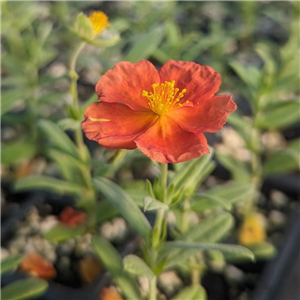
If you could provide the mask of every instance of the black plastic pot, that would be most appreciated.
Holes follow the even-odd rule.
[[[284,237],[279,248],[278,255],[266,268],[256,289],[251,298],[253,300],[293,300],[300,299],[300,284],[299,286],[300,275],[300,207],[299,207],[286,230]]]

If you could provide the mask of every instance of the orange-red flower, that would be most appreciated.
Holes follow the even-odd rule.
[[[215,95],[221,83],[221,76],[210,67],[201,65],[191,62],[175,61],[171,60],[164,64],[159,71],[147,60],[142,60],[136,63],[124,62],[118,63],[102,77],[95,88],[100,102],[93,103],[85,110],[85,119],[82,124],[82,128],[89,139],[97,141],[101,145],[109,149],[134,149],[138,147],[141,151],[152,159],[162,163],[180,163],[198,157],[209,152],[206,139],[203,132],[217,132],[225,124],[227,115],[233,112],[237,108],[230,95]]]
[[[50,262],[46,259],[37,253],[33,252],[28,252],[25,256],[20,266],[20,269],[24,272],[33,276],[34,276],[46,279],[51,279],[55,277],[56,275],[56,271],[51,262]]]
[[[68,206],[60,213],[59,218],[60,222],[73,227],[81,224],[85,221],[86,217],[86,214],[83,212],[78,210],[74,210],[72,207]]]

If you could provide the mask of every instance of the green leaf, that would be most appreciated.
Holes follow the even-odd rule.
[[[96,219],[97,223],[100,223],[110,219],[115,216],[119,215],[119,211],[109,202],[105,201],[101,201],[96,203]]]
[[[248,148],[251,144],[251,134],[250,136],[251,128],[251,123],[244,120],[242,116],[237,112],[233,112],[233,113],[227,116],[227,123],[228,123],[234,127],[242,138],[243,138]]]
[[[124,270],[128,271],[128,272],[133,274],[136,275],[146,276],[150,279],[151,279],[155,276],[154,274],[147,264],[139,257],[131,254],[124,257],[123,262]]]
[[[1,275],[4,273],[9,272],[15,270],[18,265],[20,264],[23,259],[23,255],[18,254],[16,255],[11,255],[6,258],[2,259],[1,262]]]
[[[212,157],[212,149],[210,148],[211,154],[207,154],[200,157],[187,162],[181,163],[176,165],[176,170],[174,175],[171,180],[169,185],[173,184],[175,188],[174,191],[175,193],[179,191],[183,186],[190,196],[198,186],[199,182],[203,179],[202,175],[207,173],[207,167],[209,171],[214,166],[209,165]]]
[[[57,224],[57,225],[53,227],[46,233],[44,237],[49,241],[52,242],[61,242],[65,240],[73,238],[79,235],[83,235],[86,231],[86,228],[79,226],[73,227],[62,224]]]
[[[233,61],[229,63],[230,67],[235,71],[240,78],[245,84],[254,89],[258,89],[259,85],[260,85],[262,76],[262,72],[257,68],[252,66],[244,66],[240,63],[237,61]]]
[[[144,204],[143,203],[143,199],[146,193],[146,191],[139,189],[130,189],[124,188],[124,189],[126,192],[138,206],[142,208]]]
[[[217,151],[216,156],[219,162],[231,173],[234,180],[238,182],[246,182],[246,183],[250,182],[251,178],[250,172],[249,172],[245,163],[236,159],[233,157],[229,155],[221,153],[222,152],[218,152]]]
[[[157,26],[149,31],[149,32],[142,35],[137,38],[136,41],[124,58],[125,61],[136,62],[142,59],[147,59],[155,50],[158,47],[162,40],[165,35],[165,31],[163,27],[161,26]]]
[[[57,149],[76,158],[79,158],[79,155],[76,146],[64,132],[60,130],[58,126],[54,123],[48,120],[41,120],[38,122],[38,126],[44,135],[49,139],[52,146]]]
[[[63,131],[71,129],[72,130],[74,130],[78,128],[79,125],[80,127],[80,121],[75,120],[71,118],[67,118],[60,120],[58,123],[59,128]]]
[[[24,95],[26,95],[26,91],[25,93],[23,89],[15,89],[7,91],[2,91],[1,98],[1,115],[2,115],[8,112],[17,106],[23,103],[25,99],[24,100]]]
[[[200,212],[205,210],[206,208],[207,210],[207,205],[206,207],[207,202],[212,202],[212,207],[216,208],[219,207],[223,207],[228,210],[231,210],[232,206],[232,205],[222,198],[218,196],[210,195],[206,193],[202,193],[204,194],[198,194],[194,196],[192,198],[194,201],[191,206],[192,210]],[[202,207],[202,203],[204,204],[203,209]]]
[[[49,148],[51,149],[47,149],[46,153],[47,157],[51,159],[52,161],[56,163],[60,170],[62,176],[66,181],[70,183],[74,183],[80,186],[80,185],[84,187],[85,186],[85,182],[81,170],[83,168],[83,164],[71,156],[65,153],[60,151],[53,148]]]
[[[86,15],[82,13],[80,13],[77,17],[74,23],[73,28],[74,31],[77,35],[85,40],[93,40],[95,37],[95,33],[94,28],[92,23]]]
[[[271,154],[264,163],[263,168],[263,172],[265,176],[275,174],[287,172],[298,169],[299,170],[300,168],[299,151],[294,151],[291,149],[285,148],[287,149],[284,149],[272,152]]]
[[[143,200],[143,206],[144,212],[149,211],[155,211],[161,209],[169,210],[167,209],[169,209],[168,205],[165,204],[149,196],[145,196]]]
[[[21,191],[35,189],[40,189],[61,194],[71,195],[76,196],[81,196],[83,193],[83,188],[77,184],[76,184],[61,180],[46,176],[32,176],[20,180],[16,182],[14,187],[15,191]]]
[[[211,243],[219,241],[227,235],[233,227],[234,221],[233,217],[228,213],[221,213],[223,214],[214,215],[207,218],[203,220],[198,224],[192,227],[187,231],[180,235],[176,240]]]
[[[247,247],[254,255],[256,261],[269,259],[274,258],[277,252],[275,247],[272,244],[265,242],[262,243],[254,245],[252,245],[247,246]],[[225,252],[224,257],[227,262],[234,263],[240,263],[245,261],[249,259],[243,255],[241,255],[237,252],[238,253],[226,253]]]
[[[289,100],[291,101],[286,101],[269,106],[266,109],[266,111],[261,113],[256,125],[260,128],[265,129],[279,129],[287,127],[294,124],[299,121],[300,116],[300,112],[299,108],[300,102],[297,100]]]
[[[204,192],[206,193],[206,194],[219,197],[225,200],[230,204],[234,204],[241,201],[246,201],[256,192],[255,188],[252,184],[244,183],[233,182],[231,183],[227,183],[222,185],[218,185]]]
[[[195,285],[184,288],[171,300],[206,300],[207,298],[206,292],[204,288],[202,286],[198,285],[193,286]]]
[[[93,181],[95,187],[100,193],[104,195],[105,199],[114,205],[115,207],[130,225],[136,230],[145,238],[149,235],[151,231],[151,227],[148,221],[144,215],[136,204],[124,190],[114,183],[107,179],[98,177],[100,178],[94,178]]]
[[[48,288],[48,284],[45,280],[30,278],[31,279],[27,279],[19,280],[2,288],[1,295],[1,299],[4,300],[19,300],[34,299],[44,294]]]
[[[276,248],[271,244],[267,242],[263,242],[265,243],[255,244],[257,245],[251,245],[247,246],[249,249],[250,250],[254,253],[256,260],[262,260],[271,259],[275,257],[277,252]]]
[[[142,299],[138,288],[136,283],[129,273],[124,270],[122,261],[120,256],[113,246],[106,240],[102,238],[98,237],[92,237],[92,244],[96,254],[104,265],[105,267],[110,273],[128,299]]]
[[[37,150],[35,145],[34,145],[32,141],[28,140],[20,140],[18,141],[5,144],[4,143],[2,144],[1,155],[1,162],[4,164],[12,165],[17,164],[24,159],[29,159],[35,156]]]
[[[174,242],[167,242],[165,243],[165,247],[166,249],[189,250],[193,249],[201,251],[212,250],[217,250],[223,253],[223,254],[232,255],[238,255],[241,257],[250,258],[252,261],[255,258],[253,253],[248,249],[244,247],[236,245],[225,244],[211,243],[202,243],[186,242],[182,242],[176,241]]]

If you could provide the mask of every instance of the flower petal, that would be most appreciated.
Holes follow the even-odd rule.
[[[117,149],[121,148],[128,149],[135,149],[136,147],[134,139],[144,132],[157,120],[158,116],[152,112],[140,112],[134,111],[125,105],[116,103],[95,102],[86,109],[85,114],[85,119],[82,123],[82,128],[88,139],[96,141],[103,146],[110,149]]]
[[[231,113],[236,110],[237,106],[232,99],[232,95],[219,95],[211,98],[205,101],[200,102],[199,105],[192,107],[183,107],[179,109],[173,110],[169,112],[168,116],[175,122],[183,129],[190,132],[215,132],[221,130],[222,126],[226,123],[226,117]]]
[[[207,66],[200,65],[193,62],[176,61],[170,60],[161,67],[159,74],[161,82],[175,80],[175,87],[179,88],[180,90],[185,89],[187,90],[184,97],[184,100],[188,100],[190,102],[189,106],[195,105],[196,103],[204,100],[210,98],[218,91],[221,84],[221,77],[219,73],[214,71],[211,67]]]
[[[96,91],[100,100],[113,103],[122,103],[127,105],[134,110],[150,110],[147,98],[142,96],[143,90],[150,91],[152,90],[151,84],[160,82],[159,76],[157,71],[153,64],[146,60],[142,60],[136,63],[124,62],[118,63],[110,70],[105,73],[100,79],[100,80],[96,86]]]
[[[154,160],[163,163],[177,163],[186,161],[200,156],[209,152],[205,136],[201,133],[197,134],[185,131],[172,120],[166,116],[161,116],[154,125],[149,128],[146,132],[142,134],[135,140],[136,144],[142,152]]]

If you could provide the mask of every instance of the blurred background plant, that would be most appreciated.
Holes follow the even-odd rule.
[[[275,231],[269,226],[280,226],[273,219],[288,218],[281,213],[291,211],[296,207],[278,209],[278,202],[287,201],[283,195],[273,193],[271,210],[265,210],[266,201],[260,192],[264,181],[269,175],[299,172],[299,74],[299,49],[298,44],[299,22],[299,2],[238,2],[148,1],[16,2],[2,1],[1,6],[2,43],[1,96],[2,152],[1,157],[2,179],[2,203],[4,222],[29,195],[23,191],[46,190],[55,195],[71,196],[79,209],[95,213],[86,219],[93,222],[93,226],[79,226],[71,228],[61,223],[55,225],[46,234],[46,238],[53,243],[71,239],[99,226],[108,219],[120,214],[109,202],[98,201],[96,208],[87,207],[87,199],[92,198],[92,204],[99,198],[90,177],[106,177],[115,180],[139,206],[143,207],[142,198],[146,190],[143,179],[147,178],[153,182],[158,173],[157,169],[137,151],[108,151],[91,142],[85,141],[88,148],[79,140],[83,137],[79,129],[85,107],[98,99],[93,90],[101,75],[119,61],[135,62],[147,58],[158,67],[170,59],[192,61],[212,67],[222,75],[221,93],[233,93],[239,111],[227,119],[232,127],[227,126],[218,135],[205,134],[215,150],[214,162],[210,161],[200,167],[200,162],[173,166],[175,175],[198,165],[200,174],[195,172],[195,179],[182,197],[184,201],[173,205],[169,216],[174,222],[169,221],[170,236],[174,239],[189,239],[189,234],[198,242],[217,242],[226,237],[229,242],[239,242],[250,247],[257,257],[261,254],[262,259],[273,257],[275,252],[269,233]],[[74,103],[74,93],[69,93],[70,79],[70,62],[82,40],[74,34],[74,22],[81,10],[87,15],[94,10],[102,10],[108,15],[111,26],[100,35],[103,40],[113,40],[112,44],[95,45],[87,43],[73,66],[78,75],[78,107]],[[182,278],[190,277],[189,282],[198,282],[207,268],[215,272],[227,274],[229,269],[225,262],[234,263],[239,258],[227,257],[218,251],[205,252],[189,257],[189,264],[175,267]],[[180,283],[170,291],[166,291],[161,278],[160,290],[172,298],[179,290]],[[21,259],[19,255],[7,258],[12,267],[3,270],[10,270],[18,265]],[[45,281],[38,281],[36,287],[37,294],[46,290]],[[210,235],[202,236],[194,232],[204,230],[214,228]],[[190,293],[196,295],[204,291],[191,288]],[[119,254],[109,251],[119,262]],[[173,258],[174,262],[183,253],[179,252]],[[228,171],[225,175],[221,165]],[[209,176],[215,167],[214,176]]]

